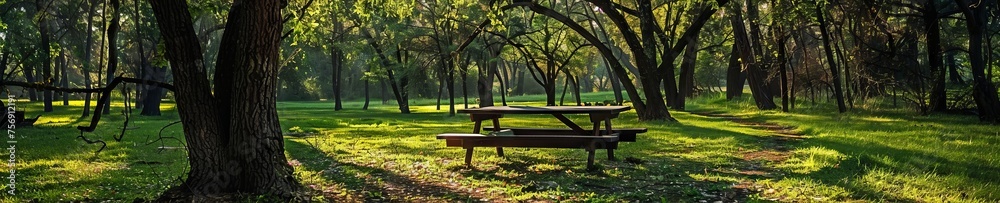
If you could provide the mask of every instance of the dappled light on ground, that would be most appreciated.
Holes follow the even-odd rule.
[[[372,105],[370,110],[359,110],[361,103],[346,102],[348,110],[334,111],[328,102],[278,102],[287,158],[312,199],[319,202],[494,202],[553,201],[724,202],[760,200],[790,202],[893,201],[939,202],[994,202],[1000,198],[1000,175],[1000,148],[995,127],[976,124],[974,118],[934,115],[927,117],[893,111],[857,112],[837,114],[822,106],[801,109],[791,113],[755,110],[743,101],[726,102],[710,97],[692,101],[689,112],[671,112],[680,122],[638,122],[634,112],[626,112],[613,121],[616,128],[649,128],[634,142],[620,143],[616,161],[608,161],[603,150],[597,150],[597,171],[586,171],[586,152],[581,149],[545,149],[505,148],[506,157],[498,157],[494,148],[476,148],[471,167],[464,164],[464,149],[448,147],[433,135],[448,132],[472,132],[472,123],[466,115],[448,116],[446,105],[439,112],[430,100],[414,100],[413,114],[399,114],[393,105]],[[175,111],[166,109],[161,117],[134,116],[123,142],[114,142],[111,137],[120,132],[122,117],[119,112],[108,115],[95,132],[85,136],[108,141],[108,148],[95,155],[99,145],[89,145],[76,138],[75,126],[88,124],[89,119],[77,119],[79,106],[57,107],[57,113],[42,115],[50,122],[19,130],[24,136],[19,144],[19,197],[4,196],[5,200],[74,201],[126,201],[153,199],[168,187],[179,184],[188,169],[183,144],[172,140],[147,144],[156,139],[161,128],[178,119]],[[559,121],[544,115],[509,115],[501,119],[501,126],[564,127]],[[181,125],[165,128],[163,135],[182,139]],[[590,124],[585,116],[566,116],[575,122]],[[38,103],[24,103],[30,109],[38,109]],[[541,105],[522,101],[516,105]],[[591,97],[609,96],[602,93]]]

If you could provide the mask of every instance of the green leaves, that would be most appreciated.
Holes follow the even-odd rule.
[[[416,8],[416,2],[411,0],[403,0],[399,1],[393,0],[359,0],[354,2],[353,13],[364,20],[369,20],[373,18],[400,19],[404,19],[412,16],[416,11],[412,8]]]

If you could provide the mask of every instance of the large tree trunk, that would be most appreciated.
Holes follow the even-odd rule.
[[[739,58],[739,51],[737,46],[740,46],[734,43],[732,46],[732,49],[728,65],[726,81],[727,81],[727,100],[731,100],[737,97],[742,96],[744,86],[746,79],[746,73],[743,69],[740,63]]]
[[[507,90],[509,82],[509,74],[505,74],[509,71],[507,71],[508,66],[506,62],[497,62],[497,66],[503,66],[503,68],[498,67],[498,69],[496,70],[504,70],[501,72],[502,71],[495,71],[495,74],[498,80],[499,80],[501,101],[503,106],[507,106],[506,96],[508,92]],[[492,101],[492,98],[489,99]]]
[[[364,103],[362,109],[363,110],[367,110],[369,106],[370,100],[370,83],[368,80],[364,80],[364,98],[365,96]]]
[[[673,109],[678,110],[684,110],[685,106],[685,98],[693,96],[694,88],[694,71],[697,61],[699,45],[699,40],[697,36],[691,38],[688,46],[685,51],[681,65],[680,75],[679,94],[676,99]]]
[[[334,104],[334,110],[338,111],[343,109],[341,94],[342,89],[341,85],[343,64],[343,53],[334,45],[331,51],[332,74],[333,81],[332,81]]]
[[[330,14],[333,26],[334,26],[334,36],[332,38],[333,43],[330,48],[331,49],[332,83],[334,103],[334,110],[338,111],[343,109],[341,94],[342,96],[342,72],[344,64],[344,54],[339,46],[343,40],[344,32],[343,22],[341,22],[337,12],[335,12]]]
[[[38,21],[38,27],[41,40],[38,49],[40,56],[40,61],[42,64],[42,76],[41,81],[45,84],[53,84],[52,71],[52,59],[50,50],[50,37],[47,11],[48,3],[42,0],[36,0],[36,5],[42,17]],[[49,90],[43,90],[44,112],[52,112],[53,110],[52,102],[53,98],[53,91]]]
[[[847,108],[845,102],[839,74],[839,69],[833,55],[832,46],[830,42],[830,35],[828,30],[828,26],[825,20],[825,13],[824,15],[822,4],[817,3],[815,10],[815,13],[820,25],[820,29],[828,63],[831,71],[831,78],[838,107],[838,111],[841,113],[847,112]]]
[[[60,54],[61,71],[60,72],[60,83],[63,88],[69,88],[68,83],[68,60],[65,51],[61,51]],[[63,105],[64,106],[69,106],[69,93],[62,93]]]
[[[966,24],[969,35],[969,57],[971,65],[971,70],[973,78],[973,97],[977,106],[980,120],[984,122],[996,123],[1000,123],[1000,98],[998,98],[997,89],[985,73],[986,62],[983,55],[984,53],[983,47],[986,22],[987,5],[975,4],[974,9],[970,4],[964,0],[956,0],[956,2],[962,10],[966,18]],[[995,6],[997,2],[984,2]]]
[[[397,105],[401,113],[407,114],[411,112],[408,105],[408,98],[406,89],[408,76],[404,75],[400,77],[398,84],[393,69],[394,65],[379,44],[375,40],[371,33],[366,30],[362,32],[368,40],[369,45],[374,48],[380,60],[381,65],[387,70],[386,72],[388,77],[387,79],[391,86],[393,95],[397,101]],[[400,56],[401,52],[397,47],[397,55],[396,53],[397,62],[403,63],[403,58]],[[386,100],[383,95],[383,104]]]
[[[379,81],[379,88],[381,104],[383,105],[387,105],[388,103],[388,89],[386,79],[385,81],[384,79]]]
[[[851,89],[852,85],[852,75],[850,70],[851,68],[848,62],[847,57],[849,57],[845,54],[844,49],[846,49],[845,40],[846,40],[843,35],[842,26],[838,25],[833,25],[836,29],[838,36],[836,37],[837,41],[833,43],[833,46],[838,59],[844,67],[843,66],[844,78],[844,86],[843,90],[845,95],[847,105],[850,109],[854,109],[854,94]]]
[[[575,96],[576,105],[579,106],[583,106],[581,97],[580,92],[581,87],[579,79],[581,77],[575,76],[571,78],[574,85],[573,91],[573,95]]]
[[[789,86],[787,70],[788,65],[787,62],[788,60],[786,56],[786,42],[787,38],[779,26],[777,33],[778,59],[778,65],[780,80],[780,84],[782,103],[782,111],[787,112],[789,111]]]
[[[612,89],[614,93],[616,105],[622,105],[624,101],[624,99],[622,93],[621,94],[622,89],[621,82],[614,74],[617,74],[610,68],[609,61],[606,59],[602,59],[603,62],[607,72],[609,81],[611,84]]]
[[[949,78],[950,82],[957,84],[965,84],[965,82],[962,78],[961,74],[958,71],[958,63],[955,57],[956,53],[955,52],[951,52],[946,55],[946,61],[948,62],[947,66]]]
[[[436,102],[436,110],[441,110],[441,102],[446,84],[446,78],[443,70],[439,70],[437,74],[439,83],[438,88],[438,94]],[[442,69],[445,65],[441,65]],[[440,62],[438,63],[442,63],[444,62]]]
[[[480,63],[483,65],[477,65],[480,67],[477,85],[477,90],[479,97],[479,106],[482,107],[492,106],[494,105],[492,88],[493,90],[493,84],[498,71],[498,63],[499,51],[494,49],[493,47],[486,47],[487,51],[482,56],[490,56],[483,59],[486,63]],[[501,78],[501,90],[500,94],[503,95],[503,82]]]
[[[555,82],[553,81],[548,83],[550,84],[548,85],[543,85],[543,87],[546,97],[546,105],[549,106],[556,106],[555,96],[556,92]]]
[[[37,82],[36,78],[34,77],[36,76],[35,71],[35,66],[31,65],[24,65],[22,69],[23,69],[23,73],[27,83],[33,83]],[[39,99],[38,91],[32,88],[27,88],[28,94],[28,99],[31,101],[38,101]],[[27,57],[34,54],[27,53],[23,53],[21,57]]]
[[[106,78],[106,82],[110,83],[115,76],[117,69],[118,62],[118,58],[117,35],[120,28],[120,0],[110,0],[112,11],[111,10],[112,16],[111,23],[106,34],[108,41],[108,58],[107,71],[105,76]],[[108,102],[103,109],[103,114],[110,114],[110,102]]]
[[[280,35],[282,23],[281,13],[282,2],[275,0],[236,2],[230,10],[215,73],[215,95],[213,96],[204,66],[201,47],[195,34],[186,0],[159,0],[151,1],[166,47],[168,59],[171,63],[175,80],[177,107],[188,145],[190,170],[184,183],[168,190],[160,197],[159,201],[216,201],[207,198],[236,193],[270,195],[289,199],[301,189],[285,157],[282,137],[275,105]]]
[[[563,90],[560,97],[559,102],[559,106],[565,106],[564,101],[567,90],[568,92],[568,87],[571,82],[571,79],[572,75],[567,73],[565,77],[564,78],[564,85],[562,89]]]
[[[515,81],[516,81],[516,88],[514,88],[513,94],[517,96],[521,96],[525,94],[525,90],[524,89],[526,88],[524,84],[525,84],[525,72],[528,72],[526,71],[515,71],[515,75],[519,75]]]
[[[398,83],[395,82],[398,81],[394,79],[393,71],[389,70],[387,73],[392,82],[393,86],[393,90],[396,95],[396,99],[401,112],[405,114],[410,113],[408,95],[409,97],[409,73],[404,72],[404,74],[399,77]],[[398,44],[397,46],[396,57],[398,62],[401,64],[410,64],[409,60],[410,56],[408,51],[403,50]]]
[[[89,117],[90,115],[91,109],[91,105],[92,93],[87,92],[89,93],[85,93],[84,98],[84,102],[83,111],[81,117],[82,118]],[[87,88],[91,88],[92,84],[90,73],[86,67],[82,72],[84,79],[84,86]]]
[[[83,67],[82,70],[82,74],[84,78],[84,84],[86,88],[91,88],[91,84],[90,71],[92,67],[91,62],[92,55],[93,35],[93,16],[95,12],[96,8],[96,0],[88,0],[89,4],[87,19],[87,25],[85,29],[87,30],[86,45],[83,49],[84,49],[84,58],[82,63]],[[92,94],[88,92],[89,93],[85,93],[84,100],[83,112],[81,117],[88,117],[90,113],[91,98]]]
[[[647,93],[647,98],[654,100],[659,104],[649,104],[655,110],[647,111],[647,102],[642,101],[639,96],[638,90],[632,83],[626,81],[632,81],[621,63],[610,63],[613,70],[619,74],[615,74],[623,81],[622,85],[627,92],[633,102],[633,106],[639,115],[640,120],[674,120],[667,111],[662,99],[662,95],[657,87],[660,80],[659,73],[652,67],[647,68],[646,72],[652,75],[642,75],[642,78],[649,78],[650,80],[644,82],[644,85],[653,85],[643,91]],[[516,2],[504,7],[503,10],[521,6],[527,7],[534,12],[540,14],[547,16],[559,21],[582,36],[582,37],[595,46],[604,58],[610,61],[618,61],[609,48],[605,45],[596,37],[570,18],[555,11],[532,2]],[[616,25],[628,27],[627,23],[609,1],[592,2],[605,11],[609,16],[613,15],[619,20],[612,20]],[[636,34],[630,32],[632,37]],[[653,103],[653,101],[647,101]]]
[[[947,97],[945,89],[945,71],[943,64],[941,45],[941,38],[937,7],[935,1],[930,0],[925,3],[924,14],[925,29],[927,37],[927,46],[928,58],[932,77],[933,85],[932,91],[930,97],[931,110],[936,111],[943,111],[947,110]]]
[[[461,85],[463,100],[463,105],[464,105],[463,109],[468,109],[468,88],[467,86],[468,82],[469,66],[471,58],[468,54],[465,58],[465,63],[460,64],[461,72],[460,70],[462,83]]]
[[[6,49],[0,49],[0,81],[4,81],[5,82],[7,78],[6,72],[10,58],[11,53]],[[0,90],[1,91],[8,91],[6,90]],[[5,104],[4,102],[4,106],[6,106]]]
[[[449,116],[456,116],[455,101],[455,91],[454,64],[453,62],[454,60],[444,55],[441,60],[448,60],[444,62],[447,74],[447,85],[449,101]]]
[[[64,55],[62,48],[60,48],[53,50],[58,52],[53,59],[53,71],[51,79],[51,85],[57,87],[62,87],[62,82],[63,75],[62,71],[64,63],[63,57]],[[59,95],[63,95],[62,92],[53,91],[53,103],[57,100]]]
[[[149,62],[141,29],[135,29],[136,35],[137,47],[139,58],[138,66],[140,70],[142,79],[150,81],[154,81],[165,82],[166,76],[166,68],[159,67],[155,67]],[[160,108],[161,101],[163,94],[163,88],[159,86],[143,84],[141,85],[142,93],[140,98],[137,102],[137,107],[142,109],[139,115],[148,116],[157,116],[161,115]],[[133,3],[133,10],[134,14],[133,19],[135,24],[139,26],[141,17],[140,0],[135,0]],[[136,89],[139,91],[140,87]]]
[[[163,94],[163,88],[155,85],[147,85],[146,91],[143,92],[145,96],[142,100],[143,108],[139,115],[150,116],[157,116],[161,115],[160,106]],[[147,63],[143,66],[146,77],[142,79],[153,81],[157,81],[164,82],[166,77],[166,68],[159,67],[155,67]]]
[[[768,110],[777,108],[776,104],[773,101],[773,97],[768,90],[761,64],[755,59],[757,58],[744,24],[744,21],[741,15],[740,9],[734,9],[733,15],[730,19],[735,33],[735,41],[734,43],[738,49],[741,61],[746,68],[747,78],[753,97],[758,108],[762,110]]]

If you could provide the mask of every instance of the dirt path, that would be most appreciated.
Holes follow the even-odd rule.
[[[761,149],[753,150],[741,150],[740,155],[744,162],[740,164],[738,173],[752,179],[757,178],[770,178],[784,176],[784,172],[772,167],[777,164],[786,161],[793,153],[795,143],[808,138],[796,130],[796,126],[787,126],[765,121],[756,121],[728,114],[716,112],[691,112],[692,114],[715,118],[721,118],[738,124],[741,126],[761,130],[768,132],[769,136],[759,138]],[[737,191],[743,191],[747,194],[757,192],[767,193],[772,191],[764,190],[763,187],[752,182],[745,181],[734,186],[733,189]]]

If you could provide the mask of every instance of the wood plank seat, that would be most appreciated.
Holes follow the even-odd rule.
[[[491,136],[479,134],[451,133],[437,134],[437,139],[445,139],[448,147],[461,147],[466,149],[466,154],[465,161],[466,165],[470,165],[474,147],[516,147],[539,148],[584,148],[588,153],[588,169],[594,169],[594,158],[596,149],[606,148],[608,151],[609,159],[613,159],[613,149],[617,147],[618,134],[598,136],[560,135],[523,135],[501,136]],[[608,145],[614,144],[614,146]],[[498,153],[502,157],[503,155]]]
[[[502,128],[496,129],[492,127],[484,127],[483,130],[488,131],[511,130],[514,134],[519,135],[575,135],[578,133],[570,129],[554,128]],[[625,128],[621,129],[613,129],[612,131],[619,134],[619,142],[635,142],[636,140],[637,134],[647,132],[647,128]],[[589,134],[593,134],[593,130],[584,130],[585,133]]]

